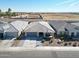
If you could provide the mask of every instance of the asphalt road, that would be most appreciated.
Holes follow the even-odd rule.
[[[77,47],[73,48],[75,47],[41,47],[33,48],[19,47],[3,47],[5,48],[0,48],[0,58],[79,58],[79,48]]]
[[[4,58],[2,57],[7,58],[46,58],[44,57],[48,58],[57,57],[56,52],[50,51],[28,51],[24,52],[0,52],[0,58]]]
[[[67,51],[25,51],[21,52],[23,51],[19,52],[12,52],[8,51],[10,52],[0,52],[0,58],[79,58],[79,51],[75,51],[71,52]]]

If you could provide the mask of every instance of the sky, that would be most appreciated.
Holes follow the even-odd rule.
[[[0,9],[4,11],[5,11],[9,8],[10,8],[14,11],[19,12],[79,12],[79,0],[0,0]]]

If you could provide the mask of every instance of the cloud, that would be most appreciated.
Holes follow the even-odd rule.
[[[62,3],[58,3],[54,6],[61,6],[71,4],[75,2],[77,0],[67,0],[65,1],[60,2]]]
[[[79,12],[79,1],[77,0],[65,0],[67,1],[63,1],[61,2],[56,4],[55,6],[55,10],[53,11],[65,12]]]
[[[79,7],[79,1],[75,1],[75,2],[70,4],[69,6],[71,7],[76,6],[74,7]]]

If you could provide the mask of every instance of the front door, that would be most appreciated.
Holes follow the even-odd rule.
[[[3,33],[0,33],[0,39],[4,38],[3,37]]]
[[[39,37],[44,37],[44,33],[43,32],[39,32]]]

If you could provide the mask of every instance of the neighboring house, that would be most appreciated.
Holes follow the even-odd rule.
[[[74,23],[70,23],[76,26],[79,26],[79,22],[74,22],[76,23],[72,22]]]
[[[25,31],[25,36],[28,37],[47,37],[45,36],[49,35],[53,36],[55,32],[53,28],[46,22],[42,21],[38,21],[40,22],[32,22],[25,28],[24,33]]]
[[[77,25],[76,25],[62,21],[52,21],[48,23],[53,27],[56,32],[56,34],[60,36],[62,34],[68,35],[64,38],[68,38],[69,37],[73,39],[79,39],[79,26]]]
[[[65,29],[67,29],[69,35],[71,36],[73,33],[75,37],[78,31],[79,33],[79,28],[78,30],[79,27],[69,23],[65,26]]]
[[[14,26],[19,32],[18,35],[20,35],[23,30],[27,27],[28,23],[29,22],[18,20],[11,22],[10,24]]]
[[[55,32],[59,35],[64,32],[65,32],[65,29],[64,29],[67,23],[63,21],[49,21],[49,25],[50,24],[53,29],[54,27]]]
[[[79,38],[79,23],[70,23],[75,26],[74,28],[74,30],[75,28],[74,33],[71,34],[75,34],[73,35]]]
[[[7,25],[7,22],[1,21],[0,22],[0,39],[3,39],[4,37],[4,31],[3,27],[6,23]]]
[[[14,38],[18,36],[18,31],[19,30],[15,29],[15,27],[14,27],[10,24],[6,22],[0,21],[0,39],[10,39]]]
[[[3,33],[4,39],[10,39],[18,37],[18,31],[15,27],[10,24],[5,24],[3,27],[4,31],[4,35]]]
[[[4,28],[3,30],[2,26],[0,26],[0,39],[4,39],[3,38]]]
[[[79,26],[73,25],[75,24],[68,23],[65,27],[66,30],[68,34],[71,38],[75,40],[79,40]]]

